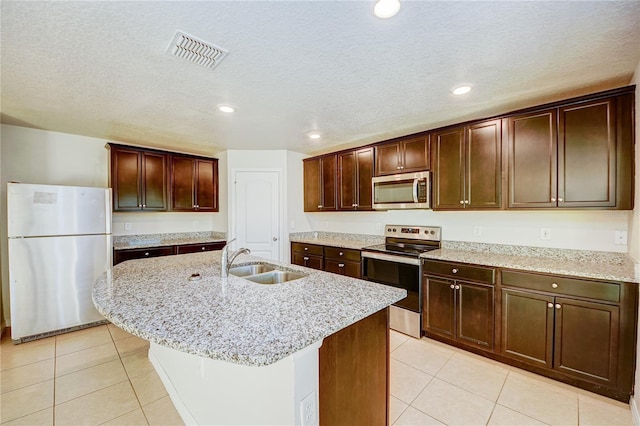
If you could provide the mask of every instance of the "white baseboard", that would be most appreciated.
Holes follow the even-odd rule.
[[[630,405],[632,417],[632,419],[634,426],[640,426],[640,414],[636,400],[632,394],[631,402],[630,400]]]

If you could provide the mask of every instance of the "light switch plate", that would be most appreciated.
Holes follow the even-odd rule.
[[[627,231],[615,231],[615,244],[618,245],[627,245],[628,243],[628,235]]]
[[[551,240],[551,235],[550,228],[541,228],[540,231],[540,239],[543,240]]]
[[[125,223],[124,225],[124,229],[128,231],[131,230],[132,230],[132,224],[130,223]]]

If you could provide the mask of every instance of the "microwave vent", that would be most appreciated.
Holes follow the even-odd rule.
[[[180,31],[177,31],[172,40],[167,52],[175,56],[205,67],[213,70],[226,56],[229,52],[225,49]]]

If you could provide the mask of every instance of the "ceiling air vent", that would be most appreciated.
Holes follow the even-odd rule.
[[[228,53],[228,51],[224,49],[187,34],[177,31],[168,49],[168,53],[208,68],[213,69],[217,66]]]

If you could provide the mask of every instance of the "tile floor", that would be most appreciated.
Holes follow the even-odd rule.
[[[7,425],[178,425],[183,424],[147,357],[148,342],[131,335],[112,325],[105,325],[19,345],[13,345],[8,336],[4,335],[0,347],[0,424]],[[392,331],[391,338],[391,369],[390,424],[395,425],[561,425],[633,425],[628,405],[489,360],[428,339],[416,340]]]

